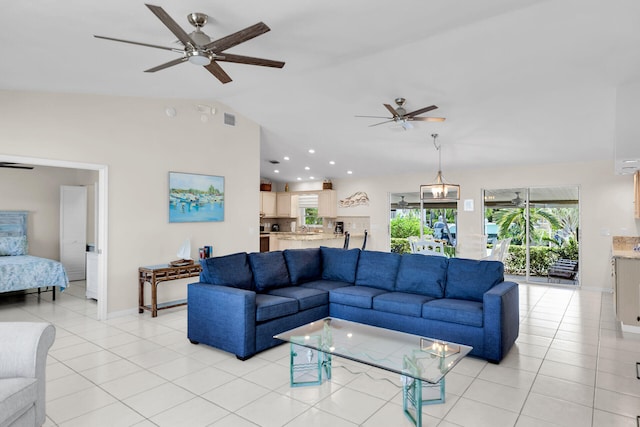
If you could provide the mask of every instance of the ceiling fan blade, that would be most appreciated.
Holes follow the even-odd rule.
[[[399,117],[398,113],[396,111],[391,105],[387,104],[383,104],[392,115],[392,117]]]
[[[10,162],[0,162],[0,167],[5,168],[23,169],[30,170],[34,169],[34,167],[32,166],[24,165],[16,163]]]
[[[435,122],[443,122],[447,119],[440,117],[408,117],[407,120],[416,121]]]
[[[263,66],[270,67],[278,68],[282,68],[285,64],[284,62],[260,58],[251,57],[247,56],[225,53],[221,56],[216,58],[216,61],[220,61],[253,65]]]
[[[368,126],[370,127],[377,126],[383,124],[395,121],[396,120],[393,119],[389,120],[382,122],[371,125]]]
[[[258,22],[258,23],[217,40],[212,41],[204,46],[205,49],[209,49],[215,53],[219,53],[253,38],[272,30],[263,22]]]
[[[179,64],[188,60],[188,58],[186,57],[181,57],[155,67],[145,70],[145,72],[154,72],[165,69],[172,66]]]
[[[146,5],[162,22],[185,46],[191,45],[192,47],[196,47],[197,45],[185,31],[166,13],[162,7],[146,4]]]
[[[143,46],[167,50],[177,52],[183,52],[183,49],[179,49],[151,44],[144,43],[132,41],[104,36],[94,35],[95,38],[103,39],[108,40]]]
[[[208,65],[204,66],[204,69],[205,68],[219,80],[223,83],[223,84],[231,82],[232,80],[228,74],[215,62],[217,61],[213,61]]]
[[[430,105],[432,106],[421,108],[423,109],[416,110],[412,112],[406,114],[407,117],[411,117],[430,111],[437,109],[438,107],[434,105]]]
[[[356,115],[353,117],[368,118],[374,118],[385,119],[389,119],[391,118],[380,116],[376,116],[360,115]]]

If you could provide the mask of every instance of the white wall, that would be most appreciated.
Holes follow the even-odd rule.
[[[24,210],[29,211],[28,222],[28,232],[29,254],[37,256],[59,260],[60,198],[60,185],[92,185],[97,179],[97,173],[93,171],[39,166],[31,170],[0,168],[0,210]],[[88,226],[87,233],[88,239],[93,239],[94,234],[93,227]],[[92,207],[87,213],[93,215]],[[88,198],[93,201],[91,192]]]
[[[588,163],[574,163],[493,169],[457,170],[443,170],[446,181],[462,185],[458,214],[458,239],[463,246],[465,235],[482,233],[482,189],[578,185],[580,189],[581,211],[580,245],[581,251],[581,286],[587,287],[611,289],[610,268],[611,235],[640,235],[640,222],[633,218],[633,176],[613,175],[612,160]],[[338,215],[366,215],[371,217],[371,236],[368,246],[370,250],[389,251],[389,216],[388,193],[418,191],[420,185],[430,183],[434,175],[431,170],[419,175],[404,175],[370,178],[333,180],[339,200],[359,191],[367,192],[370,200],[369,207],[338,208]],[[464,199],[474,199],[474,212],[463,212],[462,207]]]
[[[164,263],[176,258],[176,252],[184,239],[191,238],[192,254],[197,255],[197,248],[207,244],[214,245],[214,255],[259,250],[257,218],[259,213],[259,126],[221,104],[212,101],[171,99],[149,99],[82,95],[0,91],[0,155],[21,156],[108,165],[108,313],[137,308],[137,270],[139,266]],[[225,176],[225,222],[168,224],[168,171],[174,171]],[[187,295],[184,283],[160,285],[159,298],[165,300]],[[207,103],[220,112],[204,123],[195,108],[195,103]],[[223,125],[222,112],[236,113],[236,127]],[[175,117],[166,116],[165,109],[170,105],[178,111]]]

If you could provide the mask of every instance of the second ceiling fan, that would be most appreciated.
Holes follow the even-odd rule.
[[[392,122],[399,124],[406,130],[411,129],[413,126],[409,122],[414,121],[437,122],[442,122],[446,119],[442,117],[417,117],[421,114],[437,109],[437,106],[433,105],[416,110],[408,113],[404,107],[406,99],[401,97],[394,100],[397,106],[395,109],[389,104],[383,104],[386,109],[391,113],[391,117],[377,116],[355,116],[357,117],[374,118],[385,119],[387,120],[369,126],[370,127]]]

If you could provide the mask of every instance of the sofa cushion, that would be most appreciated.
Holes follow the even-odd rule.
[[[322,290],[327,291],[331,291],[331,290],[347,286],[355,286],[351,283],[342,282],[338,281],[324,280],[320,279],[302,284],[300,287],[305,287]]]
[[[329,303],[329,293],[322,290],[297,286],[290,286],[271,290],[267,292],[270,295],[276,295],[294,299],[298,301],[298,308],[300,311],[319,306],[326,305]]]
[[[329,299],[331,303],[336,303],[351,306],[370,309],[373,307],[373,298],[386,292],[382,289],[362,286],[348,286],[346,287],[341,287],[330,291]]]
[[[35,378],[16,377],[14,378],[6,378],[0,379],[0,426],[11,425],[31,408],[33,408],[38,397],[37,382]]]
[[[358,286],[365,286],[394,291],[397,272],[401,257],[398,253],[371,251],[362,251],[358,260],[355,284]]]
[[[356,270],[360,253],[360,249],[353,249],[347,250],[339,248],[321,247],[320,248],[322,260],[322,273],[321,278],[325,280],[331,280],[345,282],[353,284],[356,278]]]
[[[256,321],[261,322],[271,320],[298,312],[298,301],[294,299],[274,295],[264,294],[256,294]]]
[[[255,284],[257,292],[263,292],[267,290],[290,285],[290,280],[284,257],[282,251],[274,251],[272,252],[261,252],[249,253],[248,258],[253,274]]]
[[[502,262],[496,261],[483,261],[459,258],[451,258],[448,263],[445,293],[446,298],[451,298],[476,301],[482,301],[484,293],[496,285],[504,280],[504,266]]]
[[[297,285],[306,282],[319,279],[322,274],[322,260],[319,248],[311,248],[307,249],[287,249],[283,251],[284,256],[292,285]]]
[[[436,298],[442,298],[444,295],[445,284],[447,279],[447,274],[448,258],[439,256],[416,254],[402,254],[395,284],[395,291],[420,294]]]
[[[422,308],[424,303],[433,299],[432,297],[416,294],[400,292],[388,292],[377,296],[373,300],[373,309],[380,311],[417,317],[422,317]]]
[[[224,256],[210,258],[201,260],[201,264],[202,270],[200,276],[200,282],[243,289],[248,290],[253,290],[253,277],[246,253],[243,252]]]
[[[483,327],[483,303],[474,301],[444,298],[430,301],[424,304],[422,308],[422,317],[428,319],[479,327]]]

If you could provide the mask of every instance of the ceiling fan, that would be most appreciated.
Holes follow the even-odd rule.
[[[397,106],[395,109],[389,104],[383,104],[386,109],[391,113],[391,117],[375,116],[355,116],[359,117],[387,119],[385,121],[371,125],[369,127],[391,122],[395,122],[401,125],[406,130],[413,128],[413,127],[410,121],[442,122],[446,119],[445,118],[439,117],[417,117],[418,115],[437,109],[437,106],[433,105],[416,110],[408,113],[404,107],[406,99],[401,97],[394,100]]]
[[[519,207],[523,207],[525,203],[524,198],[523,200],[520,196],[520,192],[515,192],[516,196],[516,198],[512,199],[511,202],[514,206]]]
[[[187,16],[189,23],[194,26],[195,30],[188,34],[159,6],[145,4],[177,38],[183,46],[182,48],[168,47],[97,35],[93,37],[109,40],[155,48],[167,50],[183,54],[179,58],[146,70],[144,72],[155,72],[187,61],[196,65],[201,65],[223,83],[228,83],[232,81],[230,77],[217,62],[228,62],[279,68],[284,66],[285,62],[226,53],[225,51],[237,45],[270,31],[269,27],[261,22],[219,39],[213,40],[200,29],[207,23],[208,15],[201,13],[192,13]]]
[[[407,207],[410,204],[404,200],[405,196],[401,196],[401,201],[399,201],[397,202],[397,206],[399,209],[403,209]]]
[[[34,169],[34,167],[29,165],[25,165],[17,163],[9,162],[0,162],[0,167],[3,168],[24,169],[30,170]]]

